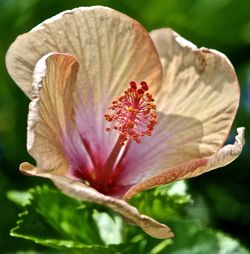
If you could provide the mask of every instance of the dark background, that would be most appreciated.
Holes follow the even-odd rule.
[[[206,220],[207,216],[214,227],[238,239],[246,246],[250,247],[250,236],[249,232],[250,220],[250,153],[249,148],[250,128],[250,0],[184,0],[146,1],[142,0],[130,1],[115,0],[111,1],[57,0],[50,1],[34,0],[0,0],[0,115],[0,249],[2,253],[28,248],[35,248],[34,243],[10,237],[8,232],[14,226],[19,209],[7,199],[6,194],[8,190],[21,190],[45,181],[43,180],[31,178],[21,175],[18,170],[19,164],[24,161],[33,162],[26,151],[26,125],[28,105],[29,101],[11,79],[7,73],[4,60],[6,51],[17,35],[28,31],[45,19],[61,11],[79,6],[103,5],[109,6],[138,20],[148,31],[162,27],[171,27],[187,39],[198,45],[216,49],[226,54],[234,65],[240,82],[241,90],[241,103],[228,141],[232,143],[237,127],[246,126],[246,144],[240,158],[231,164],[223,168],[194,179],[188,180],[191,194],[197,200],[201,200],[208,209],[208,216],[201,213],[197,215]]]

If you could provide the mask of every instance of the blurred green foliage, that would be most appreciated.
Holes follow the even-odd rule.
[[[171,225],[176,235],[174,240],[170,239],[162,240],[152,238],[143,232],[140,228],[126,224],[122,220],[119,216],[108,209],[91,203],[83,203],[68,197],[63,194],[58,190],[47,186],[37,187],[27,192],[20,192],[14,191],[8,193],[9,198],[17,204],[22,207],[23,212],[19,214],[19,219],[16,226],[11,232],[12,236],[18,237],[30,240],[45,246],[53,248],[56,253],[90,253],[110,254],[115,253],[162,254],[166,253],[173,254],[182,254],[186,253],[193,254],[207,253],[234,254],[246,254],[249,252],[244,248],[235,240],[219,232],[210,229],[203,223],[190,213],[188,213],[192,205],[192,201],[186,190],[188,189],[183,181],[142,193],[131,200],[131,203],[140,209],[140,211],[155,218]],[[185,231],[185,237],[182,236]]]
[[[250,218],[250,190],[249,186],[250,176],[249,170],[250,160],[249,152],[250,126],[250,6],[249,0],[160,0],[156,1],[130,0],[55,0],[51,1],[33,0],[0,0],[0,32],[1,36],[0,45],[0,151],[0,216],[0,245],[1,253],[25,253],[18,250],[34,250],[29,253],[45,252],[52,253],[48,248],[36,245],[31,241],[27,241],[9,236],[10,229],[15,225],[16,214],[24,209],[7,199],[7,192],[10,199],[22,200],[25,205],[25,198],[27,194],[8,192],[12,190],[23,190],[46,181],[22,176],[18,171],[18,165],[23,161],[32,161],[26,151],[26,123],[28,107],[28,100],[7,74],[4,60],[6,51],[17,35],[26,32],[45,19],[61,11],[79,6],[100,5],[105,5],[127,14],[140,22],[148,31],[161,27],[171,27],[183,36],[198,45],[219,50],[226,54],[235,66],[241,86],[241,102],[229,141],[233,141],[236,127],[243,126],[247,127],[245,148],[239,159],[227,167],[188,181],[190,193],[193,199],[193,205],[189,205],[190,197],[186,196],[181,200],[169,198],[167,193],[163,194],[161,189],[154,192],[154,201],[150,202],[151,196],[147,193],[139,195],[136,199],[131,201],[144,212],[170,224],[171,219],[177,219],[171,223],[177,236],[172,244],[171,240],[161,241],[152,239],[136,230],[126,229],[132,245],[137,247],[137,253],[167,253],[191,253],[245,253],[239,251],[237,242],[221,233],[207,229],[207,225],[238,239],[250,248],[249,232]],[[28,213],[23,213],[21,220],[27,221],[27,228],[33,220],[27,215],[37,216],[37,223],[46,222],[42,219],[45,215],[41,210],[37,211],[30,204],[26,204],[25,209]],[[41,192],[49,199],[46,195],[46,188],[30,192],[33,197],[32,202],[38,210],[39,202],[47,201],[41,197]],[[82,216],[77,222],[84,227],[85,216],[92,216],[93,207],[89,210],[83,207],[76,210],[76,216]],[[67,211],[80,205],[77,201],[67,200]],[[75,222],[70,220],[65,213],[60,214],[70,224],[72,229]],[[74,241],[79,237],[85,237],[76,232],[75,239],[64,238],[68,241]],[[17,228],[11,234],[28,234]],[[58,198],[54,191],[47,189],[52,198]],[[169,218],[160,212],[157,216],[157,212],[163,210],[169,214]],[[184,231],[188,239],[178,238]],[[57,219],[51,215],[50,223]],[[190,222],[190,218],[196,218],[196,222]],[[104,211],[109,217],[110,212]],[[85,238],[84,243],[89,244]],[[231,246],[232,250],[226,251]],[[60,202],[66,202],[63,198]],[[98,227],[97,221],[94,227]],[[94,253],[105,253],[100,251]]]

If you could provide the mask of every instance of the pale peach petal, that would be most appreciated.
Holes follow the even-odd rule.
[[[197,176],[204,173],[224,166],[230,163],[236,159],[240,154],[245,143],[244,136],[245,129],[243,127],[237,129],[238,134],[235,138],[235,143],[227,145],[221,148],[218,152],[211,156],[207,158],[198,158],[170,168],[164,170],[159,174],[137,184],[130,188],[127,192],[123,197],[124,200],[128,200],[137,193],[143,191],[152,187],[161,185],[169,183],[178,180],[185,179]]]
[[[151,36],[157,48],[163,67],[163,82],[160,90],[155,99],[159,120],[152,136],[143,140],[143,145],[132,144],[123,162],[126,167],[126,171],[122,172],[119,181],[121,184],[128,185],[133,183],[137,183],[159,173],[163,170],[194,159],[208,157],[217,152],[220,147],[224,144],[228,135],[238,107],[240,94],[238,82],[233,68],[226,56],[216,51],[203,48],[199,49],[193,44],[184,39],[170,29],[160,29],[152,32]]]
[[[75,165],[82,163],[87,169],[88,160],[87,154],[77,134],[76,126],[74,125],[73,96],[78,69],[79,65],[74,57],[66,54],[51,53],[40,59],[37,64],[34,71],[34,75],[32,100],[29,111],[28,120],[27,148],[29,152],[34,158],[41,169],[57,171],[58,174],[66,173],[69,168],[68,163]]]
[[[128,16],[106,7],[95,6],[93,7],[82,7],[63,12],[45,21],[33,29],[29,32],[17,37],[16,41],[11,45],[7,53],[6,62],[8,71],[17,84],[21,87],[28,96],[31,96],[31,91],[32,75],[35,64],[42,56],[50,52],[69,53],[76,57],[80,64],[79,75],[79,85],[84,89],[87,85],[93,88],[95,102],[98,104],[103,96],[108,100],[107,105],[122,92],[130,80],[146,80],[152,86],[159,86],[161,82],[162,69],[159,58],[152,41],[149,35],[140,24]]]
[[[93,202],[98,204],[103,205],[109,208],[120,214],[129,221],[139,226],[148,234],[153,237],[162,239],[166,238],[170,238],[174,236],[170,229],[165,225],[160,223],[149,217],[145,215],[140,214],[136,208],[131,206],[125,201],[106,196],[96,191],[95,189],[88,187],[82,183],[73,180],[64,176],[53,175],[49,173],[42,171],[28,163],[23,163],[19,166],[22,173],[33,176],[38,176],[48,178],[52,180],[56,186],[60,189],[67,195],[74,198],[84,201]]]
[[[193,118],[202,123],[203,134],[199,131],[197,135],[202,134],[199,146],[199,154],[207,156],[212,155],[223,145],[227,138],[239,104],[240,93],[238,81],[233,67],[227,57],[218,51],[204,48],[199,49],[194,45],[187,41],[176,33],[169,29],[161,29],[151,32],[151,36],[156,46],[162,62],[164,75],[162,87],[156,99],[157,103],[157,110],[165,114],[174,114]],[[185,143],[196,129],[194,128],[189,128],[182,137],[182,142]],[[176,121],[176,125],[182,125],[182,119]],[[197,153],[190,156],[196,157]]]

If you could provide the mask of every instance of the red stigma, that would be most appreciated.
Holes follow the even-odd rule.
[[[129,83],[130,87],[124,91],[124,94],[120,96],[117,100],[114,100],[109,108],[114,112],[110,114],[105,114],[104,116],[107,121],[111,123],[110,127],[105,130],[107,131],[116,130],[120,133],[123,143],[130,138],[138,143],[142,143],[141,142],[140,138],[146,135],[151,136],[154,128],[157,122],[157,115],[151,111],[156,109],[156,105],[152,103],[154,100],[151,94],[148,93],[148,84],[144,81],[140,82],[140,88],[135,81],[132,81]]]
[[[143,80],[140,84],[143,90],[146,91],[148,90],[148,86],[146,82],[144,81]]]
[[[130,83],[130,87],[135,90],[137,89],[137,87],[136,82],[132,81]]]

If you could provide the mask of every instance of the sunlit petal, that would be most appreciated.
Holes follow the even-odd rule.
[[[131,80],[135,79],[139,81],[146,79],[151,86],[159,86],[161,78],[161,65],[153,43],[149,35],[141,25],[131,18],[107,7],[95,6],[93,7],[82,7],[63,12],[45,21],[33,29],[28,33],[18,36],[16,40],[9,48],[6,58],[7,69],[12,77],[21,88],[25,91],[28,96],[31,96],[32,73],[36,62],[44,55],[50,52],[54,52],[69,53],[76,57],[80,64],[79,75],[79,85],[86,89],[85,86],[93,86],[95,94],[95,100],[98,101],[104,96],[111,100],[121,93]]]
[[[163,67],[164,75],[163,84],[156,100],[159,111],[165,114],[171,114],[180,115],[186,117],[191,117],[202,123],[203,132],[201,137],[202,141],[199,146],[200,153],[203,155],[210,155],[217,151],[224,143],[227,138],[239,104],[240,93],[238,81],[233,67],[227,57],[221,53],[217,51],[204,48],[199,49],[194,45],[187,41],[176,33],[169,29],[161,29],[150,32],[159,53]],[[196,129],[188,128],[183,139],[183,144]],[[175,123],[181,125],[181,120]]]

